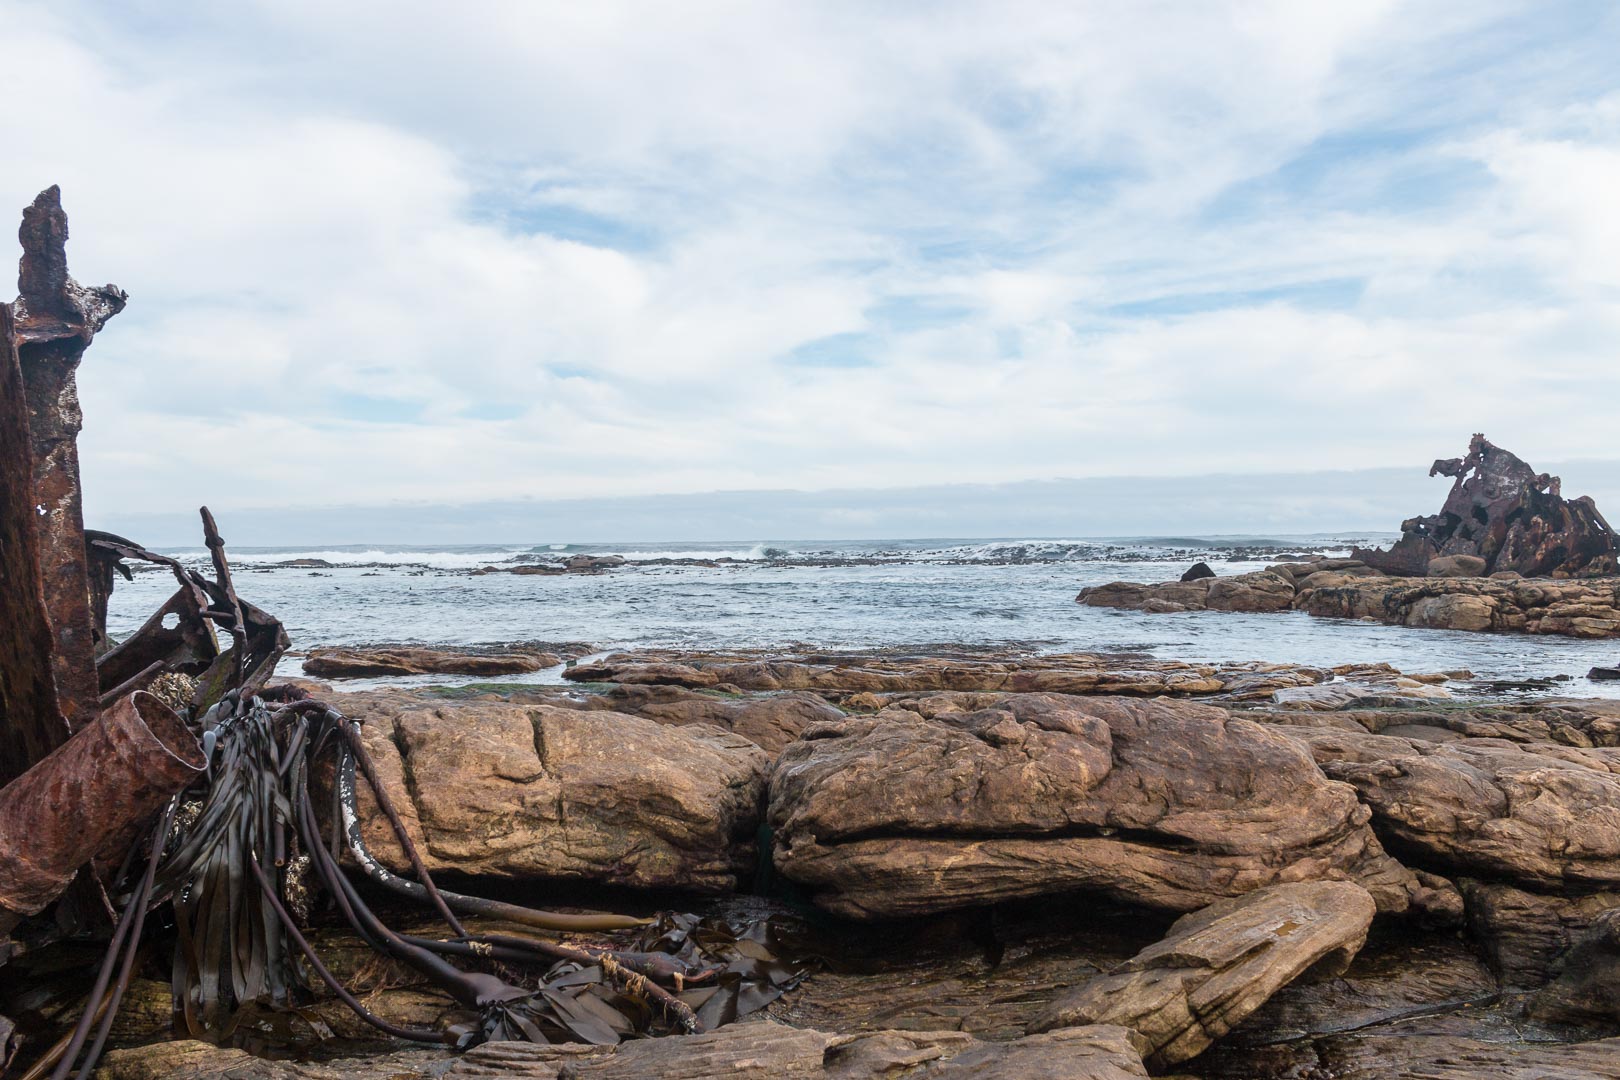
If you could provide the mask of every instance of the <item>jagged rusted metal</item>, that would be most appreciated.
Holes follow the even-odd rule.
[[[1484,561],[1483,574],[1512,571],[1524,576],[1572,577],[1609,575],[1617,573],[1617,535],[1588,496],[1563,499],[1560,479],[1537,470],[1476,432],[1465,457],[1435,460],[1429,474],[1451,477],[1455,481],[1439,513],[1402,522],[1402,538],[1388,549],[1356,549],[1353,556],[1386,573],[1423,577],[1432,559],[1455,555],[1476,556]]]
[[[137,693],[126,696],[0,791],[0,938],[24,917],[38,913],[65,889],[79,868],[89,861],[108,839],[146,824],[172,796],[203,775],[207,763],[198,739],[178,714],[150,694]]]
[[[116,286],[84,287],[68,274],[65,246],[69,229],[57,186],[44,190],[24,212],[19,235],[23,250],[19,266],[19,297],[13,307],[14,329],[23,393],[28,408],[33,492],[42,591],[53,638],[52,670],[59,708],[71,732],[88,724],[98,715],[100,693],[94,666],[95,651],[76,439],[82,425],[75,370],[94,336],[124,306],[128,296]]]
[[[40,577],[28,412],[14,339],[11,306],[0,302],[0,629],[0,771],[1,787],[67,740],[69,731],[58,706],[52,668],[52,639]]]

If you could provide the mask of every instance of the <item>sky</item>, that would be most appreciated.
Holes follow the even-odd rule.
[[[71,220],[70,265],[83,282],[118,282],[131,296],[80,369],[84,484],[91,523],[183,512],[353,510],[327,541],[363,541],[364,508],[465,507],[472,527],[491,506],[733,493],[886,491],[950,514],[965,485],[1012,493],[968,534],[1000,535],[1024,485],[1112,477],[1245,477],[1255,499],[1279,488],[1267,475],[1425,468],[1480,431],[1534,463],[1591,462],[1589,489],[1609,483],[1620,343],[1620,6],[1605,2],[1111,3],[474,3],[456,9],[413,3],[1,3],[0,209],[58,182]],[[1265,510],[1247,496],[1205,531],[1248,532],[1308,516],[1293,495]],[[1140,532],[1092,506],[1056,531]],[[741,497],[705,497],[687,508],[737,506]],[[708,536],[747,535],[726,518]],[[1438,506],[1439,490],[1401,516]]]

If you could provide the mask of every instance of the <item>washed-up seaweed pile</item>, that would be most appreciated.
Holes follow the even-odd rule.
[[[210,542],[221,580],[212,582],[174,563],[175,573],[202,593],[228,599],[204,612],[254,611],[254,621],[231,614],[227,627],[251,659],[253,631],[273,644],[257,662],[227,663],[229,688],[196,717],[174,715],[196,733],[208,762],[205,778],[169,799],[149,835],[135,843],[109,890],[124,901],[108,951],[75,1031],[36,1064],[32,1075],[89,1074],[105,1043],[136,963],[149,913],[167,904],[173,928],[173,993],[178,1027],[191,1037],[229,1042],[242,1016],[296,1010],[307,1002],[305,969],[366,1022],[395,1038],[465,1047],[489,1040],[568,1041],[608,1044],[638,1036],[701,1031],[759,1010],[795,983],[798,973],[773,952],[766,922],[734,924],[668,912],[654,919],[541,911],[438,889],[427,871],[364,750],[358,723],[292,686],[245,694],[244,687],[267,679],[285,638],[266,616],[236,599],[221,545]],[[312,894],[324,895],[362,942],[428,980],[478,1019],[437,1029],[403,1027],[374,1014],[332,974],[305,935]],[[446,931],[438,938],[393,931],[374,911],[343,869],[345,856],[381,889],[432,905]],[[357,805],[358,784],[367,784],[414,868],[413,879],[392,874],[365,848]],[[481,914],[553,932],[616,931],[622,939],[609,946],[568,943],[544,936],[469,932],[460,919]],[[143,690],[134,696],[148,720],[170,706]],[[206,684],[173,679],[168,694],[177,686],[205,695]],[[121,542],[120,553],[168,561]]]

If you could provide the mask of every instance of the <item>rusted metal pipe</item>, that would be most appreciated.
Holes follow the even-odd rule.
[[[180,717],[153,695],[138,691],[114,703],[100,717],[0,791],[0,937],[25,917],[39,912],[68,886],[79,867],[89,861],[110,840],[135,828],[158,812],[168,798],[186,787],[207,769],[200,742]]]

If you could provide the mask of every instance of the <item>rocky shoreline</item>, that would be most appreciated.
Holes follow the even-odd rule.
[[[571,888],[655,899],[678,889],[691,905],[752,906],[804,921],[821,962],[765,1015],[700,1036],[596,1047],[492,1043],[456,1058],[370,1042],[346,1060],[288,1064],[186,1042],[127,1047],[105,1058],[103,1077],[712,1076],[1240,1077],[1549,1075],[1620,1077],[1620,973],[1611,915],[1620,900],[1620,705],[1582,700],[1487,704],[1451,695],[1444,674],[1408,676],[1386,667],[1329,671],[1272,665],[1192,665],[1100,654],[1003,656],[936,652],[717,654],[659,652],[615,655],[569,669],[571,686],[337,693],[320,688],[362,727],[381,780],[432,871],[533,897]],[[450,1006],[422,988],[381,982],[371,1005],[403,1022]],[[374,806],[361,814],[370,847],[401,872],[409,865]]]
[[[1357,619],[1416,628],[1549,634],[1585,638],[1620,637],[1620,577],[1577,579],[1525,578],[1508,571],[1487,578],[1440,576],[1408,577],[1387,575],[1356,559],[1340,558],[1281,563],[1247,574],[1148,584],[1115,582],[1082,590],[1075,599],[1081,604],[1154,613],[1194,611],[1269,612],[1296,610],[1320,617]]]

